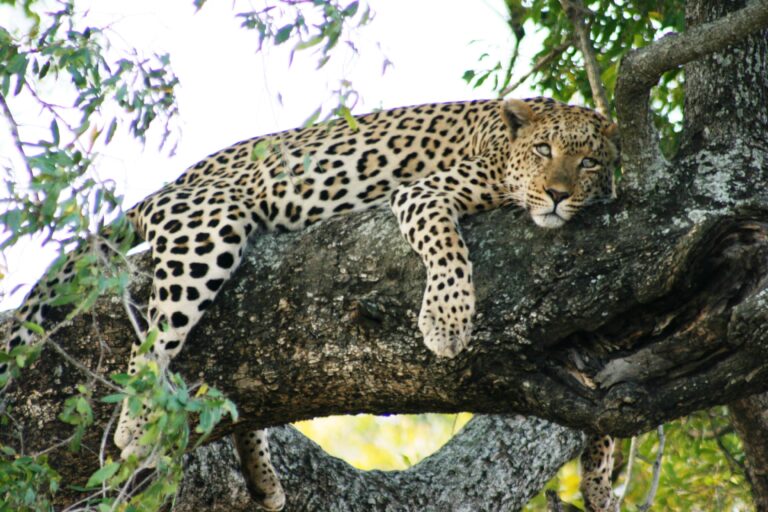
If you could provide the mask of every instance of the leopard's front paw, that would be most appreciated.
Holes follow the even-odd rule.
[[[475,308],[475,300],[474,291],[469,285],[452,287],[446,286],[439,287],[435,284],[436,280],[430,280],[430,284],[425,293],[419,318],[419,327],[424,337],[424,342],[428,348],[438,356],[451,358],[455,356],[469,344],[472,328],[472,318]]]

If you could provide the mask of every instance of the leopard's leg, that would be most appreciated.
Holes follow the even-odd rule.
[[[154,268],[154,276],[148,308],[148,330],[157,334],[151,351],[145,354],[138,353],[142,340],[138,339],[133,343],[128,373],[134,375],[150,362],[155,361],[162,375],[173,357],[180,352],[190,330],[198,323],[204,312],[213,302],[218,292],[240,263],[247,238],[252,226],[244,211],[230,209],[225,211],[206,204],[204,208],[192,203],[192,199],[179,199],[179,190],[166,192],[173,200],[165,201],[166,195],[160,193],[142,203],[141,211],[150,213],[140,219],[146,232],[146,240],[151,243]],[[138,445],[147,418],[144,414],[132,419],[125,401],[114,437],[115,444],[122,449],[121,457],[126,458],[132,454],[145,456],[148,448]]]
[[[592,512],[618,512],[618,498],[613,494],[611,477],[613,469],[614,440],[611,436],[603,435],[591,435],[581,457],[581,465],[582,471],[580,488],[587,511]]]
[[[267,429],[247,432],[241,432],[234,435],[235,444],[240,460],[243,473],[246,478],[250,492],[257,498],[265,509],[271,511],[279,511],[284,507],[286,498],[285,494],[271,460],[268,441],[268,432]]]
[[[475,295],[468,249],[459,231],[458,220],[463,214],[494,208],[503,202],[504,195],[487,173],[482,159],[463,161],[449,171],[437,173],[409,184],[398,187],[391,199],[391,206],[398,219],[400,229],[409,243],[420,256],[427,269],[427,282],[418,321],[426,346],[436,354],[443,357],[453,357],[468,344],[472,329],[472,319],[475,309]],[[484,179],[475,179],[482,172]]]

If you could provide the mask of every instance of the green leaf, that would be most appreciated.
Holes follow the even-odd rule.
[[[263,140],[258,141],[252,150],[251,159],[255,161],[258,160],[263,160],[267,155],[270,145],[270,141],[266,139],[261,139]]]
[[[76,410],[82,415],[86,417],[92,416],[92,410],[90,405],[87,400],[83,397],[78,397],[78,400],[76,402]]]
[[[125,386],[134,378],[130,375],[125,373],[118,373],[110,375],[110,378],[116,383],[121,386]]]
[[[317,121],[321,113],[321,107],[318,107],[302,124],[302,126],[307,127],[314,125]]]
[[[85,487],[94,487],[100,485],[105,481],[111,477],[116,473],[120,466],[120,462],[113,462],[107,464],[92,474],[87,483]]]
[[[23,322],[23,326],[27,329],[41,336],[45,334],[45,332],[44,328],[40,325],[36,323],[32,322]]]
[[[121,402],[125,399],[126,395],[122,393],[115,393],[102,397],[101,400],[102,402],[107,403],[116,403]]]
[[[353,116],[349,108],[345,105],[341,105],[337,111],[338,115],[344,119],[353,131],[357,131],[359,127],[357,119]]]
[[[56,119],[51,120],[50,130],[52,135],[52,142],[54,146],[58,146],[60,142],[60,134],[58,125]]]
[[[117,126],[117,119],[113,118],[106,133],[105,144],[109,144],[111,141],[115,133]]]
[[[315,46],[320,43],[324,39],[320,36],[315,36],[306,41],[299,42],[294,48],[294,50],[303,50]]]
[[[145,340],[139,348],[138,353],[141,354],[145,354],[149,352],[153,346],[156,340],[158,335],[158,331],[156,329],[152,329],[147,335]]]
[[[359,7],[359,1],[355,1],[351,3],[342,11],[342,15],[346,16],[351,17],[355,15]]]
[[[279,45],[283,43],[288,40],[294,27],[293,23],[284,26],[278,30],[274,37],[274,41],[275,45]]]

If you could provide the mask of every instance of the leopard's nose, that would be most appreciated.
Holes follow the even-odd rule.
[[[555,205],[556,205],[563,201],[571,196],[569,192],[558,190],[554,188],[547,188],[545,191],[552,199]]]

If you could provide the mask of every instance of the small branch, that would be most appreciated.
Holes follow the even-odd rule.
[[[540,58],[530,70],[514,83],[504,88],[499,94],[500,98],[504,97],[512,92],[534,74],[538,72],[558,57],[568,48],[572,45],[572,41],[568,40],[555,47],[546,55]]]
[[[585,14],[592,14],[583,4],[581,0],[560,0],[561,5],[572,23],[577,39],[577,44],[583,56],[586,70],[592,93],[593,100],[598,111],[607,118],[611,119],[611,111],[605,90],[601,80],[601,73],[590,37],[589,29],[585,21]]]
[[[82,373],[105,386],[109,389],[115,392],[123,392],[123,389],[111,382],[92,370],[72,356],[66,351],[56,342],[52,340],[50,336],[54,333],[52,331],[42,339],[46,345],[51,347],[64,359]]]
[[[2,107],[3,113],[9,123],[9,127],[14,144],[23,161],[30,180],[34,178],[33,172],[27,160],[27,157],[23,147],[23,143],[18,130],[18,125],[3,94],[0,93],[0,107]]]
[[[621,64],[615,94],[617,114],[620,122],[623,164],[630,170],[644,170],[663,161],[658,144],[658,137],[652,123],[649,105],[649,92],[658,82],[664,72],[724,48],[759,30],[768,28],[768,1],[756,1],[715,21],[698,26],[679,35],[669,35],[650,45],[631,52],[624,57]]]
[[[503,91],[507,89],[511,80],[518,57],[519,57],[520,39],[516,39],[515,45],[511,54],[508,65],[505,75],[503,83],[501,89]]]
[[[637,436],[633,436],[631,439],[629,455],[627,463],[627,471],[623,488],[619,496],[617,505],[620,510],[629,488],[631,482],[633,466],[637,455]]]
[[[653,465],[652,483],[647,495],[644,503],[638,507],[639,511],[644,512],[650,510],[652,504],[655,498],[659,483],[661,468],[661,464],[664,450],[665,440],[663,425],[660,425],[657,430],[659,445],[657,452],[656,458]]]
[[[727,429],[718,428],[715,422],[715,418],[711,410],[708,413],[710,425],[713,433],[713,437],[717,445],[725,457],[732,472],[737,473],[741,473],[745,475],[749,478],[747,469],[744,464],[740,463],[733,455],[723,442],[722,435],[733,432],[733,428]]]

